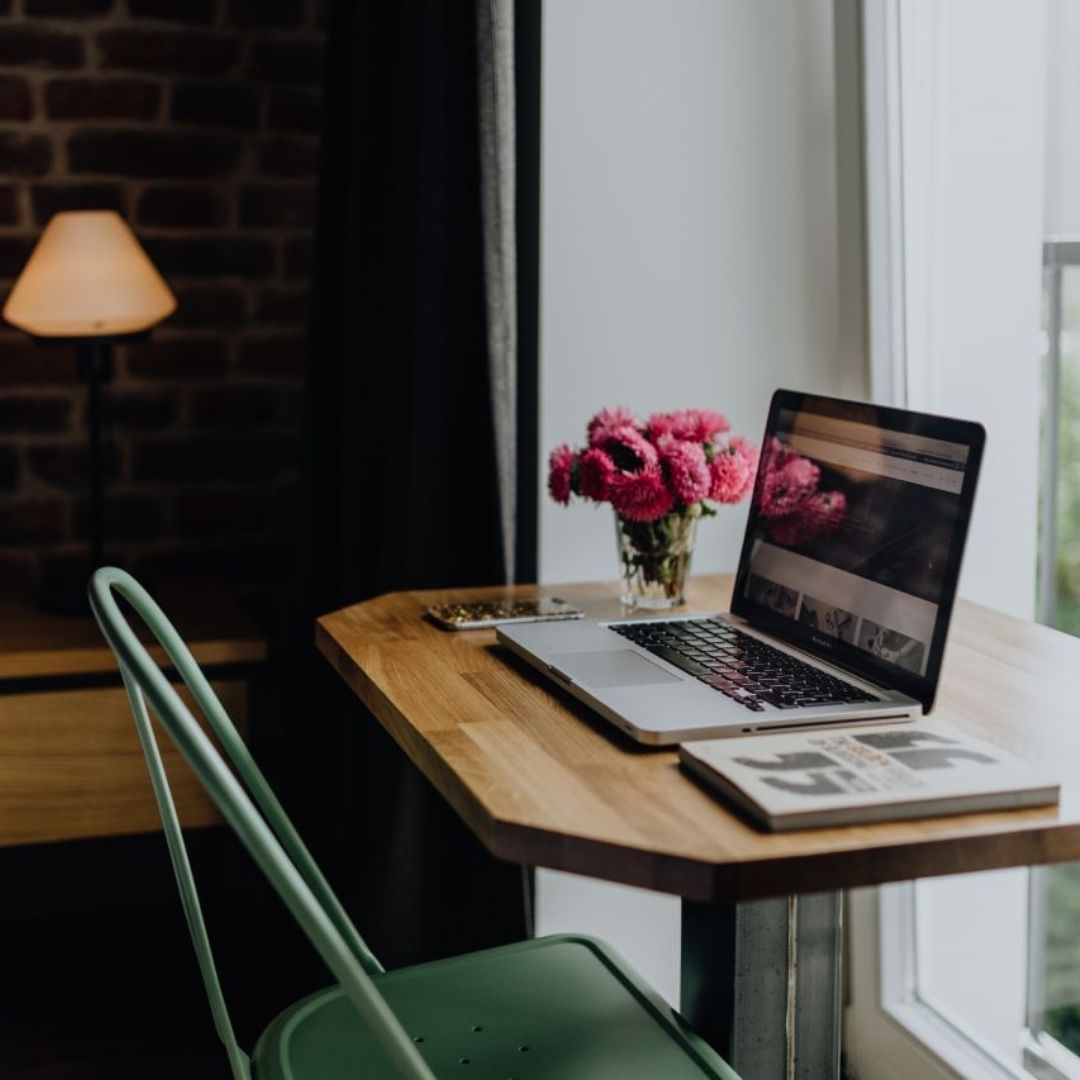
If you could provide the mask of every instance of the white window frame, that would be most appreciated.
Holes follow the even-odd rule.
[[[917,991],[917,970],[914,884],[908,882],[852,892],[848,898],[848,943],[851,959],[849,1003],[846,1012],[847,1050],[859,1080],[905,1080],[916,1075],[922,1080],[954,1080],[958,1077],[986,1080],[1031,1080],[1031,1073],[1016,1067],[981,1044],[978,1037],[940,1005],[920,998]]]
[[[901,10],[902,0],[862,0],[862,86],[865,194],[867,311],[871,400],[902,407],[934,398],[935,252],[930,249],[933,229],[912,230],[912,219],[925,225],[933,211],[932,197],[936,181],[934,149],[904,160],[904,122],[932,122],[937,65],[934,3]],[[1073,1055],[1045,1035],[1026,1033],[1022,1069],[985,1046],[958,1018],[918,993],[915,886],[911,882],[852,892],[848,899],[849,994],[845,1020],[845,1046],[854,1072],[862,1080],[944,1080],[958,1076],[983,1080],[1029,1080],[1033,1076],[1053,1080],[1075,1075]],[[1034,874],[1030,888],[1035,890],[1040,875]]]

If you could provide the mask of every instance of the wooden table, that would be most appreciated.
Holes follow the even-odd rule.
[[[157,830],[160,823],[141,749],[113,655],[91,616],[59,616],[42,613],[27,597],[0,597],[0,847],[133,834]],[[231,715],[242,725],[247,717],[250,670],[266,659],[266,640],[232,590],[210,580],[169,583],[154,591],[208,675]],[[218,811],[167,739],[161,744],[181,816],[187,826],[196,827],[220,822]],[[156,645],[152,651],[159,661],[164,656]]]
[[[653,889],[683,896],[683,1012],[749,1079],[772,1075],[794,1053],[797,1074],[815,1078],[837,1074],[840,891],[846,888],[929,876],[1080,859],[1080,640],[962,602],[956,610],[935,714],[1052,770],[1063,780],[1061,806],[772,835],[763,833],[732,813],[679,770],[674,751],[640,747],[496,645],[493,631],[445,633],[421,618],[428,604],[464,595],[458,590],[391,594],[319,618],[315,636],[319,648],[359,697],[495,856]],[[470,590],[469,598],[540,594],[561,596],[600,617],[621,615],[612,583]],[[731,577],[696,578],[688,592],[688,609],[727,609]],[[794,1038],[783,1038],[788,1020],[794,1023]]]

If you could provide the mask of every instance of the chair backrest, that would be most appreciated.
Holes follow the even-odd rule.
[[[107,567],[96,570],[90,582],[90,604],[102,631],[117,658],[144,751],[186,917],[218,1033],[226,1049],[235,1080],[251,1080],[250,1060],[237,1043],[223,996],[183,836],[146,701],[220,811],[296,919],[366,1023],[405,1076],[423,1080],[434,1080],[434,1075],[370,978],[383,970],[363,940],[298,835],[193,656],[157,604],[132,576],[117,568]],[[127,622],[113,593],[124,598],[158,641],[232,765],[232,770]]]

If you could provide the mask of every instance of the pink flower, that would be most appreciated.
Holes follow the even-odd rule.
[[[767,526],[771,539],[784,546],[795,547],[836,531],[846,512],[846,498],[841,491],[816,492],[802,500],[792,512],[774,521],[770,521]]]
[[[636,472],[619,472],[612,479],[610,486],[610,496],[613,507],[618,514],[632,521],[646,522],[658,519],[671,511],[674,505],[674,496],[666,484],[660,466],[654,465]]]
[[[584,496],[599,502],[605,501],[609,496],[610,484],[616,472],[615,464],[607,453],[597,447],[591,447],[582,453],[579,466],[579,476],[581,492]]]
[[[741,456],[756,468],[759,460],[760,455],[758,449],[744,437],[740,436],[734,436],[729,441],[729,449],[733,452]]]
[[[730,429],[726,417],[714,410],[692,408],[665,413],[653,414],[646,423],[646,432],[650,438],[657,441],[665,435],[669,435],[679,440],[703,443],[713,441],[713,437]]]
[[[768,518],[779,518],[794,511],[802,500],[816,491],[820,473],[818,466],[808,459],[795,454],[788,454],[784,464],[779,468],[775,467],[776,458],[769,462],[762,484],[760,500],[760,508],[762,515]]]
[[[757,468],[757,453],[754,447],[741,437],[731,439],[728,447],[717,451],[710,466],[711,478],[710,498],[720,503],[735,504],[742,500],[752,488]]]
[[[602,409],[589,421],[587,429],[588,446],[598,446],[608,439],[615,430],[624,427],[636,427],[636,419],[630,410],[620,405],[612,409]]]
[[[712,478],[701,443],[665,439],[660,446],[659,453],[664,475],[677,500],[685,506],[698,502],[709,494]]]
[[[626,472],[635,472],[645,468],[654,468],[658,463],[657,449],[639,433],[637,429],[630,425],[622,425],[611,430],[597,446],[608,454],[618,470]]]
[[[805,522],[795,512],[784,517],[768,522],[767,528],[770,539],[780,545],[787,547],[797,547],[809,541],[815,535],[812,529],[807,529]]]
[[[645,430],[647,437],[657,443],[664,438],[673,436],[675,424],[675,413],[654,413],[646,421]]]
[[[564,505],[568,504],[572,490],[572,479],[576,456],[572,448],[565,443],[553,449],[549,459],[549,466],[548,489],[551,496],[555,501]]]
[[[817,535],[827,535],[835,531],[845,516],[847,507],[846,498],[842,492],[835,491],[819,492],[804,501],[800,508],[807,521],[812,523]]]
[[[770,471],[781,468],[791,460],[798,457],[796,453],[784,445],[776,436],[770,438],[762,450],[762,454],[766,462],[766,469]]]

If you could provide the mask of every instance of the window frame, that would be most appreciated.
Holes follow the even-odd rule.
[[[932,217],[929,197],[935,182],[934,150],[904,158],[905,101],[924,119],[931,114],[938,73],[933,9],[902,9],[904,0],[861,0],[861,97],[863,112],[867,332],[871,400],[904,408],[934,385],[930,361],[933,343],[935,251],[915,225]],[[863,1080],[898,1080],[912,1076],[933,1080],[949,1078],[1063,1080],[1080,1072],[1069,1067],[1080,1060],[1045,1033],[1020,1030],[1022,1068],[985,1047],[963,1022],[918,993],[916,890],[913,882],[853,891],[848,898],[849,997],[845,1022],[845,1045],[855,1072]],[[1029,948],[1034,927],[1028,923],[1028,1025],[1037,1015],[1032,1002],[1034,952]],[[1036,874],[1029,880],[1029,920],[1034,909]],[[902,92],[905,81],[910,90],[907,100]]]

